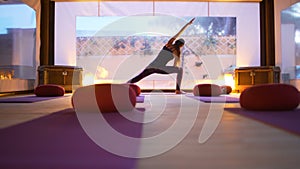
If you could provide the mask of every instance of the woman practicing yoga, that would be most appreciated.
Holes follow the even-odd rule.
[[[154,60],[138,75],[127,82],[128,83],[135,83],[148,76],[154,73],[162,74],[166,74],[177,73],[176,84],[176,88],[175,92],[176,94],[180,94],[184,93],[180,90],[183,72],[183,70],[181,66],[181,61],[180,57],[181,53],[181,49],[184,45],[185,41],[181,38],[177,40],[176,40],[188,26],[192,24],[195,18],[191,19],[187,24],[182,27],[180,31],[167,42]],[[172,66],[167,66],[167,63],[174,58],[174,65]]]

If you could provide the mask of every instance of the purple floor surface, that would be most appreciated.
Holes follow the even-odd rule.
[[[289,111],[252,111],[241,108],[227,108],[223,109],[229,112],[247,117],[261,122],[286,131],[296,134],[300,135],[300,122],[299,124],[300,117],[300,109],[293,110]]]
[[[201,101],[207,103],[239,103],[239,98],[230,96],[206,96],[208,97],[200,96],[188,95],[188,97]]]
[[[123,169],[132,169],[136,168],[137,159],[122,157],[108,152],[93,142],[87,135],[82,128],[73,109],[67,109],[24,123],[6,128],[0,130],[0,168],[7,169],[36,169],[40,168],[47,169],[84,169],[100,169],[104,168]],[[142,125],[138,123],[134,123],[126,119],[118,113],[106,113],[104,116],[107,121],[117,130],[125,135],[138,138],[141,137]],[[128,151],[138,151],[138,144],[135,148]],[[122,143],[122,140],[118,140],[114,142]],[[105,137],[103,133],[98,134]]]
[[[144,100],[145,96],[141,95],[136,97],[136,102],[139,103],[144,103]]]
[[[30,96],[15,97],[7,98],[2,98],[0,99],[0,103],[31,103],[43,101],[48,100],[64,97],[65,96],[51,97],[38,97],[34,95],[33,97],[32,95]]]

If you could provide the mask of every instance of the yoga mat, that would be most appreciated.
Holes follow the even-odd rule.
[[[300,117],[300,109],[293,110],[289,111],[252,111],[241,108],[226,108],[223,110],[236,114],[241,115],[245,117],[253,119],[280,129],[282,129],[289,132],[300,135],[300,125],[299,121]]]
[[[14,97],[8,98],[4,98],[0,99],[0,103],[31,103],[43,101],[59,98],[63,97],[65,96],[51,97],[38,97],[34,95],[33,97],[32,95],[30,96]]]
[[[23,97],[18,97],[4,98],[0,99],[0,103],[31,103],[43,101],[48,100],[64,97],[65,96],[51,97],[45,97],[29,96],[25,96]],[[144,101],[144,97],[146,96],[141,95],[136,97],[136,102],[139,103],[143,103]]]
[[[28,122],[7,128],[0,129],[0,168],[4,169],[84,169],[135,169],[137,163],[136,159],[123,157],[115,155],[103,149],[92,141],[86,134],[82,128],[73,109],[67,109]],[[131,122],[118,113],[107,113],[103,115],[108,122],[119,132],[132,137],[141,137],[142,125],[143,124]],[[112,140],[112,144],[118,142],[118,146],[122,145],[122,140]],[[101,135],[106,136],[102,133],[98,134]],[[138,151],[132,149],[130,151]],[[137,145],[137,150],[139,145]]]
[[[145,96],[141,95],[136,97],[136,102],[139,103],[144,103],[144,100]]]
[[[239,98],[235,97],[227,96],[210,96],[212,97],[207,96],[207,97],[202,96],[186,95],[189,97],[203,102],[208,103],[239,103]]]

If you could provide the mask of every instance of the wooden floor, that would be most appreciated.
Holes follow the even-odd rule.
[[[137,103],[136,107],[141,108],[145,108],[146,113],[159,113],[157,107],[162,106],[162,114],[155,120],[154,124],[143,131],[145,137],[158,134],[164,129],[168,129],[177,118],[178,112],[187,114],[185,122],[192,124],[193,120],[189,117],[194,115],[194,105],[198,106],[195,123],[184,139],[173,148],[166,152],[152,157],[138,159],[137,169],[197,169],[201,168],[206,169],[296,169],[300,167],[300,137],[287,132],[241,116],[227,112],[222,110],[220,123],[218,120],[218,114],[213,114],[221,108],[228,107],[240,107],[239,103],[222,104],[218,103],[213,104],[200,102],[182,95],[177,95],[169,93],[143,93],[145,96],[145,103]],[[2,129],[50,114],[57,111],[72,107],[71,102],[71,94],[67,94],[70,95],[56,99],[33,103],[0,103],[0,126]],[[200,144],[199,140],[200,133],[204,130],[204,124],[210,124],[208,130],[213,131],[211,136],[204,142]],[[151,144],[145,149],[152,149],[155,153],[155,149],[161,145]],[[213,129],[214,124],[218,124],[216,130]],[[160,144],[168,144],[165,140]],[[16,96],[6,96],[9,97],[19,97],[23,95]],[[163,98],[164,102],[159,102]],[[172,140],[169,140],[171,145]],[[210,117],[209,121],[206,119]]]

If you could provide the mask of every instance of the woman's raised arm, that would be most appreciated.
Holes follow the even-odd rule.
[[[192,24],[195,19],[196,18],[194,18],[190,20],[187,24],[183,26],[177,34],[172,37],[175,39],[180,36],[187,27]]]

